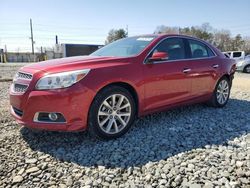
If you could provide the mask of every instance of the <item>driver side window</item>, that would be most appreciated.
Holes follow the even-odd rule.
[[[155,48],[154,52],[164,52],[168,54],[168,60],[172,60],[185,59],[185,49],[183,39],[179,38],[168,38],[163,41]]]

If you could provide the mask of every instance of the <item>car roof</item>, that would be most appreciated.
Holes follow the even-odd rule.
[[[133,37],[154,37],[159,39],[168,37],[181,37],[193,39],[199,40],[207,43],[207,42],[203,40],[193,36],[178,34],[141,34],[143,35],[130,36]]]

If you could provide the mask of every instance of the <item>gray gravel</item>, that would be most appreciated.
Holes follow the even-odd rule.
[[[237,87],[233,88],[231,98],[226,107],[222,109],[209,108],[204,105],[194,105],[151,115],[138,119],[131,130],[121,138],[105,142],[92,139],[85,133],[64,133],[40,131],[33,131],[19,126],[9,114],[8,97],[8,89],[10,82],[0,82],[0,89],[0,182],[0,187],[119,187],[246,187],[250,187],[250,90],[241,89]]]
[[[0,77],[0,81],[6,79],[12,79],[14,77],[16,70],[20,68],[25,65],[27,65],[27,63],[0,63],[0,73],[1,71]]]

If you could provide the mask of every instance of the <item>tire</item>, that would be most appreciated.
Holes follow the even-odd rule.
[[[222,77],[217,83],[215,89],[214,89],[212,97],[209,102],[208,101],[209,106],[218,107],[220,108],[225,106],[227,103],[230,95],[230,91],[231,87],[228,78],[224,77]]]
[[[243,70],[244,73],[250,73],[250,65],[247,65]]]
[[[119,86],[110,86],[105,88],[98,93],[95,98],[90,108],[88,119],[88,130],[91,136],[99,139],[103,139],[108,140],[117,138],[125,134],[129,129],[133,123],[135,119],[136,110],[135,101],[131,94],[124,88]]]

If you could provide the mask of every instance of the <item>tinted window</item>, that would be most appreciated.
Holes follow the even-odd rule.
[[[183,59],[185,58],[185,52],[184,43],[182,39],[178,38],[168,38],[162,42],[155,48],[154,52],[165,52],[167,53],[169,57],[168,60],[172,60]]]
[[[233,52],[233,57],[241,57],[242,53],[240,52]]]
[[[188,40],[191,51],[191,57],[194,58],[201,58],[214,56],[214,54],[210,48],[209,48],[204,44],[200,42],[195,40],[190,40],[190,39]]]

